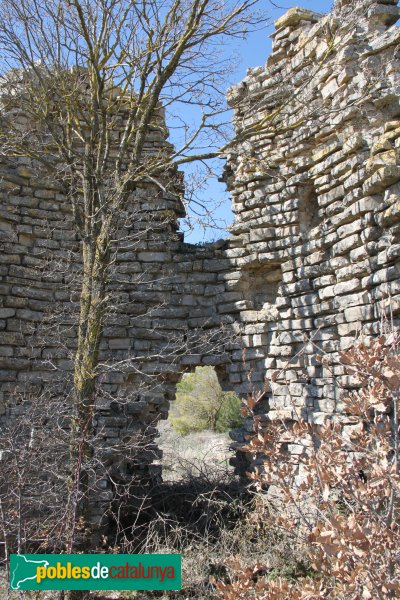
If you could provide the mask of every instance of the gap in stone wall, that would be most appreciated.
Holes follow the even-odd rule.
[[[211,478],[214,474],[231,472],[230,460],[235,456],[230,448],[231,440],[228,429],[224,431],[214,431],[210,429],[189,430],[185,433],[185,427],[200,425],[198,408],[202,400],[206,400],[208,394],[210,402],[215,402],[215,409],[218,410],[218,403],[232,391],[227,389],[227,377],[223,367],[203,366],[198,367],[184,374],[177,390],[177,399],[171,403],[168,419],[159,422],[158,427],[159,436],[157,442],[160,449],[162,470],[162,477],[164,482],[180,481],[192,477],[202,477],[208,474]],[[241,426],[239,422],[234,427]]]

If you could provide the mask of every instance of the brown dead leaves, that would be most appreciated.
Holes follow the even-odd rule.
[[[252,417],[255,433],[244,450],[259,459],[260,467],[248,476],[262,487],[268,484],[278,493],[283,506],[278,518],[266,513],[259,516],[274,526],[284,527],[287,536],[302,531],[302,542],[298,549],[307,556],[314,573],[313,577],[290,581],[278,577],[273,581],[264,576],[255,579],[252,566],[244,570],[231,565],[231,579],[229,583],[214,582],[223,600],[255,598],[265,600],[320,598],[363,599],[400,598],[400,496],[399,446],[400,396],[400,347],[398,334],[392,334],[359,344],[339,357],[349,375],[355,376],[361,388],[344,397],[345,415],[336,415],[325,425],[314,426],[304,421],[290,422],[269,422],[256,417],[257,397],[249,397],[244,410],[245,416]]]

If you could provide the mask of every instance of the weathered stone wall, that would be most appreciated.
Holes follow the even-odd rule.
[[[399,324],[400,298],[400,182],[399,28],[394,25],[399,11],[394,1],[342,2],[326,17],[296,8],[277,21],[273,50],[265,68],[252,69],[242,83],[230,91],[229,98],[235,112],[236,135],[227,154],[226,178],[232,195],[235,219],[230,240],[204,246],[185,245],[177,229],[182,210],[178,188],[169,195],[151,185],[136,192],[119,228],[120,242],[110,279],[111,307],[103,340],[96,426],[99,440],[112,455],[121,440],[134,440],[145,431],[152,440],[158,417],[166,415],[182,371],[204,364],[216,365],[223,386],[247,394],[250,368],[254,387],[262,387],[265,378],[275,373],[273,388],[260,408],[272,418],[292,419],[300,415],[315,423],[341,411],[340,390],[353,385],[340,364],[338,353],[352,345],[355,334],[378,335],[386,318]],[[79,286],[79,244],[72,228],[70,207],[58,188],[39,178],[29,162],[1,163],[0,196],[0,382],[0,421],[6,422],[24,410],[17,396],[40,395],[47,386],[55,394],[69,394],[76,341],[76,316]],[[150,443],[132,471],[146,477],[157,451]],[[148,133],[148,152],[170,147],[158,129]],[[113,494],[106,476],[99,493],[97,516],[100,521],[102,502]],[[132,476],[131,465],[119,462],[117,449],[113,460],[121,478]],[[232,434],[238,447],[244,442],[245,430]],[[328,368],[318,357],[326,353],[333,364]]]
[[[93,523],[102,521],[105,504],[112,498],[113,490],[109,477],[123,485],[136,478],[143,484],[159,475],[161,467],[154,462],[160,454],[154,441],[158,418],[165,418],[182,372],[201,364],[218,365],[228,361],[228,334],[221,336],[222,324],[234,322],[228,294],[218,314],[219,298],[225,289],[223,273],[229,271],[230,262],[224,255],[225,242],[202,247],[184,244],[178,229],[178,220],[183,214],[181,177],[178,173],[166,174],[163,192],[155,185],[144,186],[133,193],[126,211],[120,218],[109,282],[109,309],[101,349],[95,420],[97,460],[104,465],[104,473],[95,473]],[[11,158],[0,165],[0,425],[16,419],[38,400],[43,403],[42,421],[57,416],[48,414],[49,398],[58,398],[67,411],[71,401],[73,361],[76,348],[81,268],[79,240],[74,227],[71,208],[59,185],[39,177],[37,167],[29,160]],[[162,126],[148,132],[145,152],[170,152],[172,148],[162,133]],[[25,116],[16,114],[23,125]],[[40,419],[31,427],[41,427]]]
[[[229,99],[235,111],[236,138],[230,147],[226,173],[236,215],[231,237],[236,249],[227,252],[237,273],[237,289],[243,290],[245,306],[240,313],[246,357],[252,364],[256,384],[275,373],[272,389],[260,411],[269,411],[269,418],[295,419],[299,416],[318,424],[334,413],[341,413],[341,392],[355,384],[339,362],[339,353],[353,344],[356,335],[378,335],[387,321],[399,325],[400,301],[400,157],[399,52],[400,28],[394,25],[400,13],[396,1],[350,1],[340,0],[331,15],[323,16],[295,7],[277,21],[273,41],[273,51],[264,68],[251,69],[243,82],[230,91]],[[246,390],[246,375],[238,363],[235,379],[242,391]],[[324,354],[331,366],[320,361]]]

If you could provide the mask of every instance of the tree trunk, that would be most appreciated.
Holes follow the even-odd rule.
[[[86,550],[90,548],[90,537],[77,542],[77,527],[82,527],[90,536],[91,524],[89,465],[92,455],[93,420],[96,398],[97,371],[100,344],[104,325],[107,278],[109,263],[108,235],[109,229],[104,222],[100,234],[94,241],[83,242],[83,270],[78,335],[78,344],[75,357],[74,374],[74,405],[72,427],[71,458],[72,476],[72,513],[71,517],[69,551],[73,552],[76,548]]]

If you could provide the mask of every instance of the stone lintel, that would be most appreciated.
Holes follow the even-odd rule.
[[[319,13],[296,6],[290,9],[283,15],[278,19],[274,23],[276,29],[279,30],[286,27],[297,27],[301,21],[308,21],[314,23],[318,21],[323,15]]]

